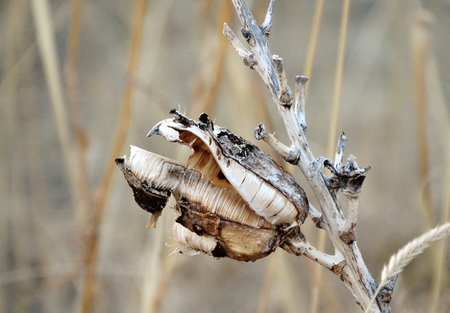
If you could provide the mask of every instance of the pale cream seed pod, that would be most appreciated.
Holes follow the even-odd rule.
[[[116,162],[121,169],[132,190],[136,201],[142,208],[151,213],[154,227],[163,207],[167,204],[168,198],[172,193],[177,202],[175,208],[177,212],[176,224],[183,226],[174,225],[173,232],[174,236],[183,246],[179,251],[200,251],[215,257],[226,257],[243,261],[253,261],[266,256],[275,250],[279,245],[285,233],[281,228],[268,222],[256,214],[239,195],[234,189],[217,187],[208,180],[203,178],[199,171],[187,168],[179,163],[136,147],[132,146],[130,157],[117,158]]]
[[[178,250],[182,252],[193,251],[202,252],[215,257],[226,257],[243,261],[253,261],[266,256],[282,245],[285,239],[300,234],[299,227],[307,216],[308,203],[305,193],[292,177],[256,146],[225,129],[214,125],[204,114],[198,122],[187,118],[176,111],[172,111],[176,118],[160,122],[150,131],[149,135],[158,134],[170,141],[188,145],[193,150],[186,165],[133,146],[129,157],[116,158],[116,162],[133,191],[136,202],[145,210],[151,213],[150,224],[154,227],[170,196],[173,195],[176,201],[175,209],[177,213],[173,233],[182,246]]]
[[[188,167],[196,169],[202,172],[203,176],[218,186],[234,188],[256,213],[273,224],[288,224],[292,226],[303,223],[308,211],[308,201],[305,193],[290,174],[283,170],[270,156],[248,141],[234,134],[226,129],[213,124],[205,114],[200,115],[200,122],[189,119],[177,111],[172,109],[175,118],[161,121],[150,131],[149,135],[158,134],[170,141],[186,144],[191,147],[192,152],[188,160]]]

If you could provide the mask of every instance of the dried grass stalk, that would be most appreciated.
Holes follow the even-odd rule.
[[[385,265],[382,271],[381,281],[380,285],[382,286],[395,276],[402,272],[405,267],[415,258],[422,253],[426,249],[435,243],[445,238],[450,235],[450,222],[443,225],[436,227],[425,233],[419,237],[411,241],[390,258],[388,265]]]
[[[381,281],[378,288],[373,297],[372,303],[381,289],[382,289],[391,281],[395,279],[397,275],[401,273],[408,264],[425,250],[437,242],[449,236],[450,234],[450,222],[440,226],[438,226],[432,229],[411,241],[391,257],[388,264],[384,266],[381,276]],[[371,303],[365,311],[366,312],[370,312]]]

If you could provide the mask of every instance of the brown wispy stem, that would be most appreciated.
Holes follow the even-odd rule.
[[[273,257],[269,257],[269,260],[267,265],[266,268],[264,281],[262,285],[258,307],[258,313],[266,313],[268,310],[268,308],[270,301],[271,290],[273,285],[275,270],[278,265],[276,262],[276,258],[272,256]]]
[[[199,112],[209,112],[213,110],[216,102],[217,94],[218,89],[223,79],[223,73],[226,51],[228,47],[227,42],[224,38],[220,37],[214,50],[207,56],[200,55],[199,63],[212,62],[206,66],[200,65],[194,79],[193,96],[193,102],[197,105],[190,107],[189,114],[193,114],[194,109]],[[154,245],[150,257],[149,262],[158,273],[149,273],[144,276],[149,277],[148,284],[144,284],[144,292],[148,293],[145,295],[141,306],[143,311],[153,312],[156,313],[161,311],[163,300],[167,292],[172,276],[180,265],[180,260],[174,257],[164,259],[160,260],[160,252],[164,249],[164,245]],[[203,1],[200,5],[199,21],[203,23],[202,32],[202,42],[200,51],[209,51],[210,39],[206,30],[210,28],[208,18],[215,6],[209,1]],[[216,25],[221,25],[224,19],[230,18],[232,14],[232,5],[227,1],[223,1],[217,10]],[[155,234],[162,242],[167,233],[161,229],[159,233]],[[210,65],[211,69],[204,71]]]
[[[429,162],[428,153],[427,130],[427,99],[426,82],[427,74],[426,72],[428,63],[431,38],[429,31],[431,22],[431,18],[428,13],[421,11],[416,15],[412,31],[412,43],[413,69],[413,79],[415,94],[415,98],[417,118],[417,134],[419,165],[419,179],[423,186],[423,206],[428,228],[433,227],[434,221],[431,192],[429,182]]]
[[[337,57],[334,87],[332,110],[329,131],[327,153],[328,156],[332,156],[334,152],[337,133],[337,125],[339,114],[338,115],[339,110],[344,61],[345,53],[345,48],[348,24],[348,20],[350,7],[350,0],[344,0],[342,11],[339,41],[338,53]],[[319,266],[315,266],[316,271],[314,275],[315,281],[312,292],[311,313],[315,313],[318,312],[319,304],[319,297],[322,293],[323,279],[323,268]],[[320,232],[317,245],[319,250],[323,251],[326,243],[326,232]]]
[[[449,262],[445,256],[446,252],[446,241],[445,239],[437,244],[436,243],[435,252],[436,250],[435,256],[436,260],[435,261],[434,280],[432,288],[432,291],[430,303],[430,313],[439,312],[439,298],[443,284],[443,283],[448,276],[447,266]],[[444,187],[442,216],[441,219],[443,221],[448,221],[450,213],[450,145],[447,148],[447,158],[446,179]]]
[[[85,264],[86,268],[86,276],[83,291],[83,297],[82,312],[86,313],[91,311],[94,303],[95,288],[97,284],[95,269],[97,261],[99,242],[99,230],[103,220],[106,202],[115,171],[115,165],[114,160],[117,155],[119,155],[125,141],[131,116],[133,95],[134,87],[133,80],[129,79],[126,85],[119,120],[113,142],[113,147],[110,155],[106,158],[107,162],[101,185],[96,195],[95,202],[95,211],[93,219],[86,252]],[[126,75],[131,78],[135,73],[138,65],[142,34],[147,2],[146,0],[136,0],[135,5],[131,38],[130,51]]]
[[[427,11],[421,10],[417,12],[413,21],[412,32],[412,43],[415,96],[418,127],[417,129],[419,152],[419,177],[423,190],[422,194],[423,198],[423,206],[428,228],[433,226],[436,218],[433,212],[433,202],[430,183],[430,177],[429,152],[427,135],[428,122],[427,124],[429,100],[427,86],[431,86],[427,82],[432,81],[434,72],[430,70],[431,66],[432,52],[431,46],[433,45],[431,28],[433,25],[433,16]],[[445,244],[442,242],[433,247],[433,281],[430,296],[430,300],[429,312],[439,312],[439,297],[443,281],[446,275],[445,268]],[[446,222],[448,219],[448,206],[447,202],[449,190],[447,185],[446,193],[443,198],[444,204],[442,212],[441,222]]]
[[[324,0],[318,0],[316,3],[311,32],[307,52],[304,71],[304,76],[311,78],[315,55],[319,34],[323,14]],[[323,288],[321,288],[323,273],[322,267],[317,264],[308,264],[312,271],[308,271],[312,285],[311,294],[311,299],[310,312],[317,312],[319,296],[319,291]],[[318,239],[318,247],[321,251],[325,245],[326,233],[320,232]],[[308,91],[311,85],[307,83],[305,90],[305,100],[308,95]]]
[[[79,164],[79,169],[83,171],[83,177],[87,177],[84,154],[87,148],[87,141],[86,134],[82,125],[78,97],[78,92],[79,88],[78,83],[78,75],[77,71],[78,61],[78,51],[82,12],[84,0],[73,0],[73,7],[72,19],[70,27],[67,49],[68,55],[66,63],[65,76],[69,106],[71,113],[71,117],[75,132],[75,138],[77,142],[79,150],[78,151],[78,159],[83,162]]]
[[[36,33],[39,51],[43,66],[43,68],[53,112],[59,144],[64,163],[64,167],[69,187],[71,200],[74,207],[79,207],[78,199],[80,198],[77,186],[77,175],[74,166],[77,160],[72,158],[72,135],[69,123],[67,110],[64,99],[64,94],[61,77],[59,71],[60,66],[57,54],[54,32],[53,20],[51,16],[50,4],[45,0],[32,0],[32,8],[33,20],[35,24]]]
[[[81,223],[81,235],[83,243],[87,238],[83,238],[87,233],[84,228],[89,228],[90,218],[88,213],[93,211],[88,209],[93,208],[93,195],[90,188],[87,169],[86,153],[88,146],[88,139],[82,120],[80,109],[78,93],[79,88],[78,81],[78,52],[81,23],[82,11],[84,0],[74,0],[72,18],[69,34],[67,49],[68,55],[65,67],[65,79],[70,115],[71,123],[74,129],[75,141],[77,148],[75,150],[77,161],[77,188],[79,192],[79,196],[76,200],[79,204],[79,209],[76,213]]]
[[[214,51],[207,56],[203,56],[199,61],[202,65],[205,62],[211,62],[212,64],[211,68],[201,65],[194,81],[194,96],[193,103],[196,104],[195,109],[198,113],[211,111],[217,97],[218,88],[223,78],[224,66],[226,58],[226,52],[228,48],[227,40],[221,36],[222,37],[217,38],[217,43]],[[231,2],[227,1],[222,1],[219,8],[214,29],[221,29],[224,20],[228,20],[232,17],[233,8]],[[206,47],[207,46],[211,45],[209,37],[207,33],[204,33],[202,46],[205,48],[200,49],[207,52],[211,49]],[[207,70],[207,74],[205,77],[205,67]],[[200,20],[206,20],[205,16]],[[209,4],[207,8],[211,9]],[[190,114],[193,114],[192,109]],[[205,30],[208,27],[204,27]]]
[[[339,107],[340,102],[343,71],[345,52],[346,39],[347,33],[349,12],[350,8],[350,0],[344,0],[342,11],[339,39],[338,55],[337,56],[335,78],[334,82],[333,101],[331,118],[329,130],[328,143],[327,154],[330,158],[334,154],[335,146],[337,135],[337,126]]]
[[[313,21],[310,38],[309,40],[307,54],[305,64],[304,76],[311,78],[312,70],[313,69],[315,53],[317,45],[322,18],[323,8],[324,4],[324,0],[317,0],[315,10]],[[306,87],[306,96],[308,93],[309,87],[309,83]]]

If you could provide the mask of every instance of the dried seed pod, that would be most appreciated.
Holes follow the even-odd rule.
[[[175,208],[178,214],[176,222],[182,226],[174,226],[174,235],[184,247],[181,251],[189,250],[200,251],[215,257],[226,257],[243,261],[253,261],[268,255],[279,246],[286,233],[281,227],[271,224],[255,213],[234,189],[217,187],[196,170],[190,169],[176,162],[136,147],[131,146],[130,158],[117,158],[116,161],[132,189],[137,203],[144,209],[153,214],[155,224],[171,193],[177,201]]]
[[[156,226],[157,220],[171,195],[175,197],[177,217],[173,231],[174,235],[183,246],[180,251],[199,251],[217,257],[227,257],[238,260],[253,261],[268,255],[289,238],[301,235],[299,227],[307,216],[308,202],[304,191],[295,181],[292,176],[275,163],[272,158],[254,145],[224,128],[213,125],[206,114],[202,114],[198,122],[190,119],[173,109],[174,118],[159,123],[148,133],[161,135],[169,141],[189,145],[192,151],[186,166],[180,163],[132,146],[130,158],[117,158],[116,161],[133,191],[136,202],[145,210],[151,213],[151,225]]]
[[[155,134],[161,135],[169,141],[187,144],[191,147],[192,153],[188,160],[188,167],[198,170],[215,185],[221,187],[234,188],[248,204],[250,208],[267,221],[273,224],[287,224],[292,226],[303,223],[308,211],[308,202],[305,193],[290,174],[283,170],[270,156],[248,141],[234,134],[226,129],[213,124],[206,114],[201,114],[199,122],[190,119],[175,110],[170,111],[175,117],[159,123],[149,132],[149,136]]]
[[[129,160],[125,156],[121,158],[116,158],[115,162],[119,167],[132,190],[135,200],[139,206],[151,214],[151,217],[149,222],[151,227],[156,227],[156,223],[162,211],[166,205],[172,192],[179,185],[179,177],[182,176],[186,168],[182,165],[174,161],[133,146],[131,146],[131,151]]]

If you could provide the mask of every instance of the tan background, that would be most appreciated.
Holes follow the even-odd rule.
[[[251,263],[214,259],[204,256],[169,255],[174,247],[170,240],[172,210],[166,209],[157,229],[145,229],[147,214],[134,203],[130,190],[118,169],[114,167],[111,186],[104,185],[113,146],[127,86],[133,86],[132,111],[125,140],[118,156],[126,154],[130,143],[181,161],[189,151],[158,138],[146,138],[146,134],[155,123],[167,117],[170,108],[180,108],[194,118],[205,111],[220,124],[253,141],[253,129],[262,121],[287,144],[283,125],[257,73],[245,67],[220,32],[225,21],[241,39],[236,13],[223,1],[180,1],[154,0],[147,3],[137,70],[130,76],[126,72],[136,13],[132,1],[83,1],[78,48],[67,48],[75,1],[50,1],[51,19],[47,25],[54,33],[58,79],[51,81],[62,86],[62,103],[65,113],[55,115],[49,90],[50,82],[44,70],[46,52],[41,52],[36,40],[38,28],[31,4],[41,1],[1,1],[0,80],[1,173],[0,194],[2,208],[0,218],[0,312],[81,312],[87,294],[95,295],[92,312],[212,312],[269,312],[310,312],[315,265],[309,260],[292,256],[281,250],[266,259]],[[360,166],[372,166],[364,185],[358,223],[358,242],[369,269],[377,281],[383,265],[395,251],[428,228],[423,209],[423,189],[429,183],[433,202],[434,224],[443,223],[444,194],[449,191],[445,176],[449,169],[450,29],[450,3],[444,0],[425,1],[421,4],[433,15],[427,74],[427,129],[429,168],[426,180],[420,179],[411,36],[415,16],[420,6],[418,1],[378,1],[360,0],[351,2],[338,124],[348,137],[346,154],[356,154]],[[315,156],[326,155],[333,93],[342,2],[326,0],[313,70],[310,76],[307,106],[308,140]],[[295,75],[303,74],[316,1],[279,0],[275,5],[274,25],[271,34],[271,51],[283,57],[290,85]],[[433,252],[429,250],[408,266],[399,279],[392,304],[393,312],[426,312],[430,306],[434,269]],[[359,308],[336,276],[325,271],[319,301],[319,312],[359,312]],[[446,244],[443,284],[438,302],[439,312],[450,312],[448,269],[449,248]],[[96,245],[96,259],[90,263],[96,268],[95,282],[85,287],[86,251]],[[57,117],[62,118],[62,127],[69,130],[69,147],[60,146]],[[262,21],[268,1],[252,1],[257,20]],[[315,243],[318,232],[308,219],[304,228],[309,241]],[[79,53],[75,72],[69,72],[69,51]],[[99,199],[104,201],[104,211],[97,223],[91,218],[99,207]],[[68,174],[71,170],[81,183],[71,184]],[[74,136],[77,124],[85,136]],[[298,181],[304,186],[300,171],[294,171]],[[311,191],[305,187],[311,202],[315,203]],[[77,84],[71,86],[70,79],[75,77]],[[257,144],[270,152],[264,143]],[[85,149],[80,155],[80,142]]]

